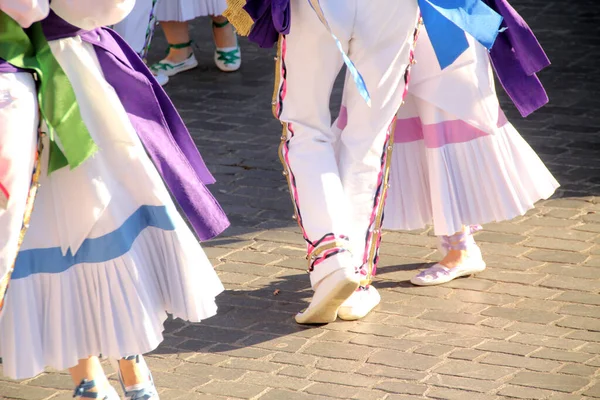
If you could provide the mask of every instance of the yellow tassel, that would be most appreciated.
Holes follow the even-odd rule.
[[[246,0],[227,0],[227,8],[223,14],[235,28],[238,34],[242,36],[248,36],[254,23],[252,19],[248,14],[243,8],[246,4]]]

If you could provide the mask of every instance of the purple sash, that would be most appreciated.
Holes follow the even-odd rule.
[[[52,12],[42,23],[43,29],[48,41],[79,35],[83,41],[93,44],[106,80],[114,88],[122,103],[134,128],[155,166],[201,240],[205,241],[218,235],[229,226],[229,222],[222,209],[205,185],[216,182],[208,170],[189,133],[171,101],[143,62],[118,34],[108,28],[100,28],[90,31],[85,31],[69,24]]]

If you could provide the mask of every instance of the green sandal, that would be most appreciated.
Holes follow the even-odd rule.
[[[221,48],[217,47],[214,54],[214,61],[217,67],[222,71],[227,72],[231,72],[236,71],[240,68],[241,64],[241,50],[237,41],[237,34],[236,37],[236,45],[232,47]],[[213,35],[213,41],[214,39],[214,28],[223,28],[229,25],[229,21],[226,20],[225,22],[219,23],[212,21]]]
[[[161,60],[150,67],[150,68],[154,75],[163,75],[168,77],[173,76],[181,72],[192,69],[198,66],[198,63],[195,57],[193,51],[186,60],[182,62],[176,63],[170,61],[166,59]],[[185,43],[173,44],[169,44],[167,50],[167,54],[170,49],[185,49],[183,48],[191,47],[193,42],[191,40]]]

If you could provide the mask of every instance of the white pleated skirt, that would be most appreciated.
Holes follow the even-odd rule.
[[[227,6],[226,0],[159,0],[157,7],[157,19],[160,21],[189,21],[201,16],[219,16],[224,12]]]
[[[509,220],[525,213],[538,201],[550,197],[559,185],[534,151],[507,120],[500,107],[494,85],[494,77],[487,50],[469,36],[470,47],[448,68],[441,70],[426,32],[422,27],[416,46],[415,54],[416,64],[412,67],[407,96],[397,115],[391,161],[388,193],[384,213],[383,228],[393,230],[416,230],[433,224],[435,235],[451,235],[462,230],[462,226]],[[343,106],[331,129],[343,131],[348,117],[346,107]]]
[[[435,235],[451,235],[462,230],[462,226],[509,220],[525,213],[538,201],[550,197],[559,185],[534,151],[507,120],[500,107],[494,85],[493,73],[486,48],[470,38],[470,48],[452,65],[441,72],[426,31],[422,31],[416,46],[416,64],[413,69],[405,104],[400,108],[394,134],[394,146],[391,164],[388,197],[385,209],[384,229],[411,230],[433,225]]]
[[[75,37],[50,42],[51,50],[71,81],[86,125],[100,149],[93,157],[74,170],[63,168],[48,176],[44,170],[28,233],[20,250],[0,321],[0,351],[5,375],[18,379],[31,377],[50,367],[60,370],[75,366],[80,359],[95,355],[116,358],[153,351],[160,343],[167,313],[189,321],[197,322],[216,314],[215,298],[224,288],[198,242],[178,213],[160,176],[146,154],[113,88],[105,81],[92,46]],[[47,166],[48,151],[43,152],[42,166]]]

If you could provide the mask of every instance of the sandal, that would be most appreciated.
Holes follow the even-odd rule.
[[[215,65],[223,72],[232,72],[236,71],[240,68],[241,64],[241,50],[237,41],[237,36],[234,30],[234,35],[236,35],[236,45],[233,47],[217,48],[215,49],[214,58]],[[219,23],[212,21],[213,35],[213,41],[214,39],[214,28],[224,28],[230,24],[228,20],[224,21],[226,22]]]
[[[144,383],[135,385],[127,390],[123,380],[120,368],[119,369],[117,364],[118,378],[124,394],[124,400],[160,400],[150,371],[145,361],[141,355],[133,355],[135,356],[124,357],[123,360],[135,360],[136,364],[145,370],[148,376],[148,380]]]
[[[192,50],[188,58],[181,62],[177,63],[172,62],[167,59],[164,59],[151,66],[150,69],[155,76],[164,75],[162,76],[168,77],[173,76],[181,72],[189,70],[197,67],[198,63]],[[183,49],[189,47],[191,47],[193,42],[191,40],[185,43],[173,44],[168,44],[167,55],[171,48],[176,49]]]
[[[96,385],[94,380],[90,380],[84,379],[75,389],[73,394],[73,398],[86,398],[106,400],[119,400],[119,396],[113,387],[109,385],[106,394],[99,392],[92,392],[91,389],[95,389]]]

